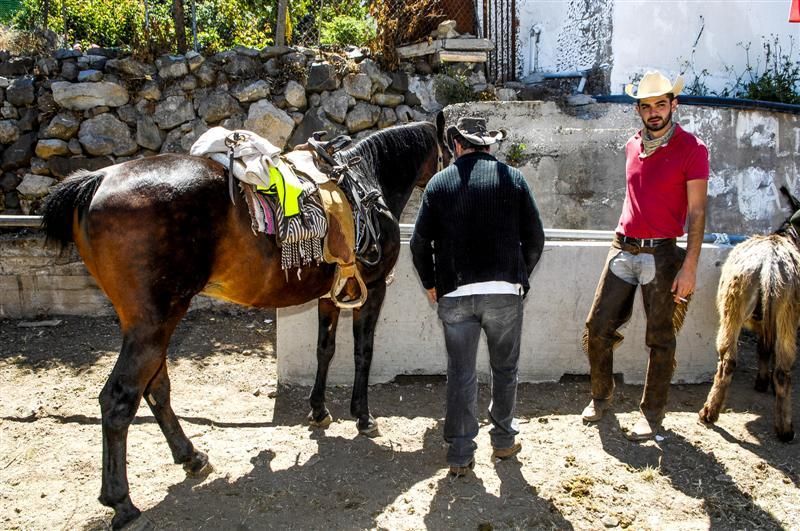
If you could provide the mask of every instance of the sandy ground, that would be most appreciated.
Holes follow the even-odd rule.
[[[518,405],[523,450],[516,460],[492,462],[486,424],[482,423],[475,473],[459,480],[448,477],[441,437],[444,393],[442,377],[419,378],[370,387],[370,405],[381,426],[381,436],[371,439],[357,435],[354,422],[348,418],[350,388],[331,388],[327,401],[336,421],[326,430],[311,430],[306,423],[308,388],[277,387],[273,313],[268,311],[203,310],[192,312],[179,328],[170,351],[173,405],[194,445],[208,453],[216,470],[204,479],[190,479],[172,461],[167,445],[147,407],[142,407],[129,435],[128,467],[132,499],[146,516],[137,523],[152,529],[482,529],[530,528],[731,529],[800,529],[800,454],[797,443],[778,443],[772,429],[773,396],[752,391],[755,368],[752,345],[747,340],[727,408],[716,427],[704,427],[696,419],[709,385],[674,385],[661,440],[638,444],[626,441],[623,430],[634,421],[641,387],[619,385],[615,412],[596,425],[583,425],[578,415],[588,399],[588,380],[520,386]],[[107,529],[112,512],[95,501],[100,489],[101,431],[97,396],[116,358],[120,340],[114,318],[57,317],[60,325],[23,327],[21,321],[0,320],[0,529]],[[487,388],[481,388],[481,410],[488,404]]]

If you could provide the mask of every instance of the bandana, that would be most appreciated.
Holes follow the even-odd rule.
[[[675,130],[676,125],[675,122],[665,134],[658,138],[650,138],[650,132],[645,130],[642,136],[642,142],[644,149],[644,153],[640,155],[640,158],[645,158],[649,156],[653,153],[660,147],[667,144]]]

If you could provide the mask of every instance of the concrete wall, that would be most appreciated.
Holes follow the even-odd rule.
[[[747,66],[747,56],[740,44],[751,44],[750,63],[755,67],[757,58],[762,57],[761,68],[763,72],[762,41],[776,35],[782,41],[785,54],[790,51],[789,37],[800,38],[800,25],[787,23],[790,4],[789,0],[765,0],[754,2],[700,2],[692,0],[570,0],[562,2],[518,1],[520,75],[525,76],[533,70],[534,60],[538,52],[539,71],[559,71],[591,68],[596,65],[610,72],[611,94],[622,93],[622,86],[653,67],[673,76],[687,69],[683,64],[692,59],[697,73],[707,68],[709,75],[702,78],[709,89],[719,92],[733,81],[733,71],[738,75],[744,73]],[[533,27],[540,29],[538,47],[532,34]],[[687,74],[690,82],[695,76],[689,67]],[[793,51],[796,60],[798,50],[796,45]]]
[[[531,290],[526,300],[520,366],[520,380],[527,382],[557,381],[563,374],[588,374],[588,361],[580,346],[585,321],[609,247],[606,242],[547,242],[542,259],[531,279]],[[389,287],[377,329],[370,381],[374,383],[390,381],[399,374],[444,374],[446,370],[446,354],[440,323],[434,307],[428,303],[414,271],[408,246],[403,245],[392,283]],[[673,382],[702,382],[711,380],[716,364],[715,339],[717,318],[714,301],[721,266],[729,248],[704,245],[698,271],[698,285],[678,341],[677,366]],[[278,379],[283,382],[309,385],[313,383],[316,366],[316,339],[317,321],[316,302],[278,310],[277,327]],[[628,338],[615,353],[614,373],[622,373],[627,383],[642,383],[648,356],[644,343],[644,322],[640,296],[636,295],[634,317],[621,332]],[[353,348],[351,312],[343,312],[338,325],[337,352],[330,367],[329,384],[350,384],[353,380]],[[485,380],[488,375],[488,354],[482,338],[478,364],[481,377]]]
[[[545,227],[560,228],[613,230],[618,221],[625,193],[623,147],[628,138],[641,126],[641,121],[631,104],[594,104],[562,109],[552,102],[495,102],[462,104],[445,108],[448,123],[454,123],[458,116],[467,114],[483,116],[491,129],[506,128],[511,136],[495,152],[504,161],[513,146],[524,144],[523,155],[517,165],[526,177],[540,208]],[[768,233],[778,227],[791,213],[778,188],[785,185],[800,198],[800,160],[795,156],[800,150],[800,116],[791,114],[682,105],[674,117],[685,129],[698,135],[709,146],[711,171],[706,232],[724,232],[738,234]],[[411,205],[406,211],[404,220],[412,223],[417,209]]]

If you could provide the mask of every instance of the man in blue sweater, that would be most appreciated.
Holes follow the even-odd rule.
[[[489,153],[490,146],[505,136],[501,131],[487,131],[485,121],[479,118],[461,118],[447,132],[456,158],[455,163],[434,176],[426,187],[411,242],[413,262],[431,303],[438,304],[438,314],[443,326],[448,357],[447,378],[447,396],[444,437],[449,446],[447,457],[451,475],[462,476],[474,467],[475,438],[478,433],[476,357],[481,330],[486,333],[492,377],[492,397],[488,413],[493,426],[490,432],[494,458],[507,459],[517,454],[522,446],[514,439],[518,433],[514,416],[524,297],[529,289],[529,278],[542,253],[544,234],[538,210],[528,185],[519,171],[500,162]]]

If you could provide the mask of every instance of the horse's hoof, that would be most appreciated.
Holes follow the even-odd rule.
[[[213,467],[210,463],[206,453],[199,451],[195,451],[195,455],[190,460],[183,464],[183,468],[187,475],[194,478],[207,476],[213,471]]]
[[[308,418],[309,424],[312,428],[316,428],[327,429],[333,421],[333,418],[329,411],[326,409],[321,419],[317,420],[314,415],[313,411],[309,413]]]
[[[380,435],[378,424],[373,417],[369,416],[367,420],[363,422],[360,418],[357,422],[357,426],[359,434],[372,438],[376,437]]]
[[[138,524],[139,520],[143,520],[148,523],[150,523],[148,519],[144,518],[140,518],[141,514],[141,511],[133,505],[129,498],[125,502],[121,503],[114,507],[115,513],[111,523],[112,529],[116,530],[125,528],[128,529],[139,529]]]
[[[792,427],[790,427],[789,430],[782,432],[776,429],[777,436],[780,441],[786,443],[791,442],[794,438],[794,431]]]
[[[699,417],[702,422],[709,424],[714,424],[718,419],[720,413],[713,413],[708,406],[704,406],[699,413]]]

